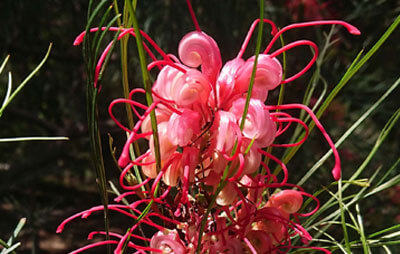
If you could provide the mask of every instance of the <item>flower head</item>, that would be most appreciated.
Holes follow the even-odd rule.
[[[342,21],[333,20],[293,24],[278,30],[275,24],[267,19],[261,21],[271,24],[273,37],[264,51],[258,56],[253,91],[248,90],[256,56],[246,60],[242,57],[255,27],[261,20],[254,21],[237,56],[223,65],[218,45],[213,38],[201,30],[190,8],[196,29],[183,37],[178,46],[178,57],[163,52],[144,32],[112,27],[108,30],[120,32],[118,39],[129,34],[134,35],[139,32],[145,37],[145,48],[154,61],[147,66],[149,70],[157,66],[160,70],[152,88],[153,104],[146,106],[132,99],[134,94],[146,93],[141,89],[132,90],[129,99],[118,99],[112,102],[109,108],[110,115],[117,125],[129,134],[118,161],[119,166],[123,168],[120,178],[120,185],[126,192],[117,197],[116,202],[133,194],[144,198],[126,205],[109,205],[109,209],[119,212],[135,220],[141,218],[124,236],[118,236],[116,252],[128,240],[128,246],[141,251],[150,251],[154,253],[192,253],[195,248],[205,253],[243,253],[247,251],[253,253],[280,253],[282,249],[292,249],[291,239],[297,235],[305,243],[312,239],[306,230],[298,223],[297,216],[308,216],[318,210],[319,202],[315,197],[303,191],[301,187],[287,183],[289,171],[284,163],[269,152],[268,147],[287,147],[300,145],[307,138],[308,128],[303,121],[283,111],[291,109],[305,110],[320,129],[335,154],[334,179],[340,179],[340,159],[331,139],[310,109],[302,104],[290,104],[277,106],[264,104],[270,91],[282,84],[291,82],[305,73],[317,59],[318,49],[316,44],[307,40],[301,40],[290,43],[274,52],[270,52],[273,45],[282,33],[295,28],[319,25],[338,24],[345,26],[351,34],[360,34],[356,28]],[[315,54],[300,71],[283,80],[282,67],[277,57],[282,53],[298,46],[310,46]],[[113,116],[113,109],[117,104],[129,103],[138,120],[133,129],[125,127]],[[306,135],[301,141],[293,144],[276,144],[276,138],[284,133],[293,122],[304,127]],[[139,237],[135,229],[143,223],[155,228],[157,232],[150,238],[141,238],[149,243],[149,247],[139,247],[127,239]],[[305,195],[316,200],[317,206],[311,213],[299,214]],[[131,145],[138,140],[148,143],[147,153],[131,157]],[[125,179],[138,166],[141,170],[142,181],[133,185]],[[150,117],[154,110],[158,132],[159,147],[155,146]],[[272,174],[266,160],[271,160],[282,168],[283,176]],[[95,208],[67,219],[62,225],[79,216],[85,217],[102,208]],[[159,60],[150,52],[147,42],[159,52],[163,59]],[[159,149],[161,165],[156,166],[156,150]],[[154,216],[166,223],[162,226],[151,220]],[[99,61],[99,67],[110,49],[106,49]],[[142,204],[147,205],[144,213],[139,208]],[[265,195],[266,190],[274,195]],[[77,39],[77,45],[84,34]],[[116,242],[103,242],[110,245]],[[275,194],[277,188],[283,189]],[[99,29],[93,27],[92,32]],[[246,107],[247,114],[243,115]]]

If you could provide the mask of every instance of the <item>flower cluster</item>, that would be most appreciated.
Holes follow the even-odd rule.
[[[340,159],[331,139],[310,109],[302,104],[264,105],[269,92],[280,85],[295,80],[308,70],[316,60],[319,48],[311,41],[300,39],[270,53],[273,45],[282,33],[294,28],[328,24],[342,24],[351,34],[360,34],[356,28],[344,22],[335,20],[299,23],[278,30],[274,23],[266,19],[262,21],[271,25],[273,38],[261,54],[245,59],[241,58],[260,19],[254,22],[237,56],[223,65],[219,49],[214,39],[202,31],[194,18],[197,30],[186,34],[179,43],[178,56],[164,53],[144,32],[140,31],[146,40],[143,44],[152,60],[147,69],[160,68],[152,90],[153,103],[147,107],[133,98],[146,92],[142,89],[133,89],[128,98],[114,100],[109,107],[110,116],[129,136],[122,150],[118,163],[123,170],[120,176],[120,186],[126,191],[114,200],[118,202],[133,194],[142,198],[129,204],[110,204],[108,209],[124,214],[134,221],[125,235],[110,233],[116,240],[106,240],[78,249],[74,254],[102,244],[116,244],[115,253],[120,253],[124,246],[134,249],[139,253],[200,253],[281,253],[300,246],[293,246],[290,240],[297,235],[305,245],[313,237],[300,225],[299,216],[309,216],[319,208],[319,201],[300,187],[288,183],[288,170],[283,162],[269,152],[268,148],[298,146],[306,140],[307,135],[299,142],[292,144],[278,144],[275,139],[284,133],[293,123],[302,125],[308,135],[307,124],[284,111],[290,109],[305,110],[311,117],[331,147],[335,157],[335,165],[332,172],[335,180],[340,179]],[[290,49],[304,45],[312,47],[315,54],[302,70],[288,78],[283,79],[283,70],[277,56]],[[126,128],[113,114],[113,107],[120,104],[129,104],[138,119],[133,129]],[[104,209],[101,205],[77,214],[64,221],[58,228],[58,232],[62,231],[66,223],[78,217],[87,218],[91,213]],[[148,150],[141,155],[131,156],[131,146],[140,139],[148,144]],[[316,201],[314,211],[301,213],[304,195]],[[140,235],[139,225],[146,225],[154,228],[151,238]],[[110,31],[119,31],[118,40],[127,34],[136,35],[135,30],[110,27]],[[282,175],[273,174],[268,166],[270,160],[280,166]],[[146,43],[151,45],[164,58],[158,61]],[[133,168],[140,168],[140,174],[132,181]],[[99,61],[99,69],[110,47],[106,48]],[[155,113],[156,126],[151,123],[151,112]],[[77,46],[86,33],[82,33],[75,42]],[[255,62],[257,62],[254,80],[251,80]],[[89,238],[96,234],[106,234],[103,232],[92,232]],[[158,135],[155,139],[154,126]],[[100,28],[92,28],[92,33]],[[322,248],[307,247],[327,251]],[[142,245],[137,242],[149,242]]]

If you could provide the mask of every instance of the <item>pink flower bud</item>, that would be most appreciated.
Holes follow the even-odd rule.
[[[212,171],[218,174],[222,174],[222,173],[226,167],[228,163],[228,161],[224,158],[220,152],[216,151],[213,155],[212,167]]]
[[[244,158],[244,168],[243,175],[247,174],[251,174],[255,172],[259,169],[262,158],[262,155],[258,152],[259,146],[258,148],[257,144],[253,144],[249,151]],[[242,154],[246,151],[250,141],[247,140],[242,144],[241,149]]]
[[[235,97],[234,95],[239,96],[244,92],[237,89],[235,91],[236,74],[239,68],[241,68],[245,62],[242,58],[236,58],[227,62],[222,69],[217,81],[216,86],[217,104],[218,108],[227,109],[231,106],[232,101]]]
[[[184,74],[183,72],[176,69],[170,66],[164,66],[158,75],[156,80],[153,86],[153,90],[161,97],[167,100],[173,100],[173,95],[172,90],[175,85],[179,79],[181,79]]]
[[[257,203],[259,198],[261,198],[263,190],[259,188],[248,188],[248,191],[247,198],[254,203]],[[246,186],[253,187],[257,186],[259,183],[246,175],[245,175],[240,179],[240,183]]]
[[[186,107],[190,106],[195,103],[206,104],[211,91],[211,85],[207,78],[202,73],[195,69],[190,69],[183,75],[179,77],[180,78],[173,81],[175,81],[171,86],[170,94],[172,98],[178,106]]]
[[[232,149],[235,142],[236,138],[235,126],[238,127],[235,115],[230,112],[223,111],[223,110],[216,111],[214,123],[215,122],[214,128],[216,128],[215,133],[214,145],[216,150],[222,152],[224,151],[228,153]]]
[[[253,226],[251,227],[255,230],[260,230],[266,233],[271,237],[273,244],[280,240],[284,239],[287,234],[287,225],[289,217],[287,214],[281,212],[278,208],[272,207],[264,207],[257,211],[256,216],[253,221]]]
[[[148,165],[144,165],[141,167],[142,169],[143,174],[147,177],[153,179],[157,177],[157,171],[155,161],[155,159],[151,152],[150,152],[148,156],[144,158],[142,162],[148,164],[146,163],[150,163]],[[149,148],[148,153],[150,150]]]
[[[218,195],[216,199],[216,203],[221,206],[226,206],[232,204],[235,199],[238,196],[234,187],[235,183],[231,182],[227,182],[226,186],[224,187]]]
[[[169,110],[159,108],[161,109],[156,109],[155,111],[157,122],[157,124],[161,124],[159,123],[164,122],[168,121],[171,115],[171,113]],[[141,125],[141,129],[142,133],[151,132],[152,130],[151,125],[150,114],[146,116]]]
[[[249,105],[248,112],[246,118],[245,125],[243,131],[244,136],[250,140],[255,138],[255,143],[258,147],[263,148],[268,146],[272,143],[275,138],[276,130],[276,125],[271,118],[268,111],[264,108],[264,104],[259,100],[255,99],[251,99]],[[243,98],[239,98],[233,102],[232,106],[229,111],[236,117],[238,125],[240,124],[246,100]]]
[[[210,246],[209,253],[212,254],[229,254],[240,254],[244,253],[243,247],[241,241],[238,239],[233,237],[228,239],[224,242],[220,240]]]
[[[174,187],[175,186],[178,184],[178,179],[182,177],[183,172],[181,160],[181,156],[177,156],[173,161],[169,167],[168,167],[163,175],[163,180],[166,185]]]
[[[158,249],[162,251],[162,253],[168,253],[181,254],[186,253],[186,249],[184,244],[180,238],[176,230],[169,230],[165,229],[164,232],[158,231],[156,234],[155,233],[151,239],[150,243],[150,247],[153,248]],[[152,254],[158,253],[153,251]]]
[[[179,44],[178,50],[180,59],[185,65],[196,68],[201,65],[202,73],[208,78],[209,82],[214,84],[217,78],[220,69],[222,65],[221,55],[217,44],[214,39],[209,36],[203,32],[199,31],[195,31],[187,34],[183,37]]]
[[[256,253],[272,253],[270,254],[276,253],[276,251],[272,251],[273,247],[271,239],[268,233],[265,232],[261,230],[251,230],[247,233],[246,237],[250,242]]]
[[[283,212],[288,214],[292,214],[295,213],[301,208],[303,200],[301,193],[295,190],[284,190],[272,195],[269,199],[267,205],[273,207],[275,207],[279,209]]]
[[[189,170],[189,174],[188,178],[189,182],[193,182],[194,180],[194,174],[195,170],[199,163],[199,159],[200,153],[199,149],[195,147],[188,147],[188,146],[184,148],[182,155],[182,165],[184,166],[188,166]]]
[[[265,54],[260,54],[258,58],[257,68],[254,83],[252,94],[252,98],[258,99],[262,101],[266,100],[269,90],[273,90],[275,88],[281,83],[282,79],[282,69],[281,65],[277,59]],[[247,60],[245,64],[238,70],[235,86],[238,91],[247,92],[249,85],[255,58],[254,56]]]
[[[201,128],[201,117],[199,113],[195,111],[188,109],[183,109],[182,114],[180,115],[173,113],[170,118],[168,122],[168,130],[169,130],[167,134],[169,139],[172,144],[181,146],[182,147],[188,145],[194,135],[200,134]]]
[[[220,182],[221,176],[221,175],[214,172],[215,171],[210,171],[204,181],[205,184],[209,186],[213,186],[215,189]]]
[[[161,123],[157,125],[158,131],[159,142],[160,148],[161,160],[164,160],[168,158],[172,153],[176,151],[177,147],[176,145],[175,145],[171,142],[170,141],[168,137],[168,130],[169,132],[168,126],[168,122],[161,122]],[[156,154],[154,152],[154,145],[153,136],[151,136],[149,142],[150,150],[152,155]]]

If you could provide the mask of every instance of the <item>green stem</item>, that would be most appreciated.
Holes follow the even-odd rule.
[[[264,21],[264,1],[260,0],[260,21],[258,28],[257,42],[256,47],[254,63],[250,80],[250,82],[246,99],[246,102],[244,108],[240,125],[240,128],[243,132],[243,130],[245,123],[251,97],[257,69],[258,57],[261,49],[262,35],[263,28],[264,24],[263,19]]]
[[[346,223],[344,209],[342,199],[342,179],[340,178],[338,182],[338,198],[340,211],[341,217],[341,221],[344,237],[345,243],[345,247],[348,253],[351,253],[351,249],[349,241],[348,233]]]
[[[130,91],[128,69],[129,69],[128,64],[128,45],[129,37],[125,36],[120,39],[121,66],[122,74],[122,86],[123,90],[124,98],[128,99]],[[132,25],[129,21],[129,13],[127,3],[125,3],[123,14],[123,24],[119,17],[117,21],[120,27],[124,26],[126,28],[132,27]],[[134,128],[134,123],[133,114],[131,109],[131,105],[125,103],[125,108],[126,114],[128,121],[128,125],[131,130]],[[133,149],[131,152],[133,158],[139,157],[141,153],[137,139],[133,143]],[[136,165],[134,165],[135,173],[136,177],[140,184],[142,178],[140,173]],[[114,8],[116,15],[120,15],[118,7],[116,0],[114,0]],[[136,10],[136,3],[134,3],[134,7]]]
[[[147,69],[146,59],[145,58],[145,54],[139,27],[135,11],[130,1],[131,0],[127,0],[131,21],[132,21],[136,36],[135,35],[136,40],[142,74],[143,83],[146,94],[147,105],[149,106],[153,104],[153,100],[152,96],[150,75]],[[154,110],[150,112],[150,116],[153,135],[154,147],[154,154],[156,162],[156,168],[157,172],[161,172],[161,164],[160,147],[157,126],[155,111]]]

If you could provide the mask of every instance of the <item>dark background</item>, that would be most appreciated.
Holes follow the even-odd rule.
[[[53,42],[53,49],[46,63],[5,111],[0,121],[0,137],[41,136],[68,136],[70,141],[41,142],[0,143],[0,238],[6,240],[21,217],[27,217],[27,223],[19,238],[22,244],[17,253],[63,253],[83,245],[89,231],[102,228],[101,215],[69,224],[62,235],[55,235],[56,226],[65,218],[75,213],[101,203],[90,161],[86,119],[85,92],[86,82],[81,48],[72,46],[73,39],[85,28],[88,1],[78,0],[71,1],[51,0],[32,1],[14,0],[0,0],[0,56],[1,62],[7,54],[11,55],[7,68],[0,77],[0,101],[4,97],[7,81],[7,72],[12,71],[14,88],[31,72],[44,56],[49,43]],[[341,40],[329,50],[329,56],[321,72],[331,87],[335,85],[358,52],[363,48],[370,49],[400,12],[399,1],[354,0],[350,1],[330,1],[324,8],[292,7],[293,1],[266,1],[265,17],[271,19],[280,27],[295,22],[321,18],[325,19],[338,18],[349,22],[358,27],[362,33],[360,37],[351,36],[342,28],[334,35]],[[335,141],[398,77],[400,62],[398,41],[400,34],[398,28],[380,50],[352,80],[334,101],[322,120]],[[259,16],[258,1],[239,0],[233,1],[205,1],[195,0],[193,5],[202,29],[217,41],[224,62],[236,56],[251,22]],[[184,1],[139,1],[137,9],[140,25],[159,45],[165,52],[176,54],[177,46],[183,35],[194,29]],[[397,89],[362,127],[352,135],[340,150],[343,162],[344,178],[349,177],[371,149],[380,130],[393,112],[399,107]],[[123,134],[112,122],[107,114],[107,108],[112,98],[122,97],[120,63],[117,48],[105,73],[99,100],[100,125],[103,141],[107,144],[107,133],[112,133],[118,145],[123,139]],[[361,204],[368,233],[374,232],[400,221],[399,204],[395,197],[400,191],[394,188]],[[319,135],[314,135],[288,166],[293,180],[300,177],[305,168],[309,168],[327,149]],[[395,129],[367,169],[371,173],[380,166],[389,167],[399,156],[400,127]],[[297,29],[285,34],[285,41],[308,38],[323,46],[323,32],[328,32],[330,27]],[[285,102],[300,102],[312,72],[288,85]],[[298,49],[288,52],[289,69],[299,70],[310,57],[309,50]],[[130,40],[130,59],[132,87],[140,82],[134,41]],[[330,165],[325,165],[326,169],[316,176],[315,186],[307,185],[305,190],[311,192],[330,182]],[[111,161],[107,145],[104,149],[108,178],[112,181],[119,172]],[[253,38],[244,57],[248,57],[254,52],[255,42]],[[269,97],[267,103],[274,104],[278,95],[276,90]],[[122,221],[118,217],[111,223],[120,231],[127,227],[118,228]],[[266,37],[264,47],[270,39]]]

